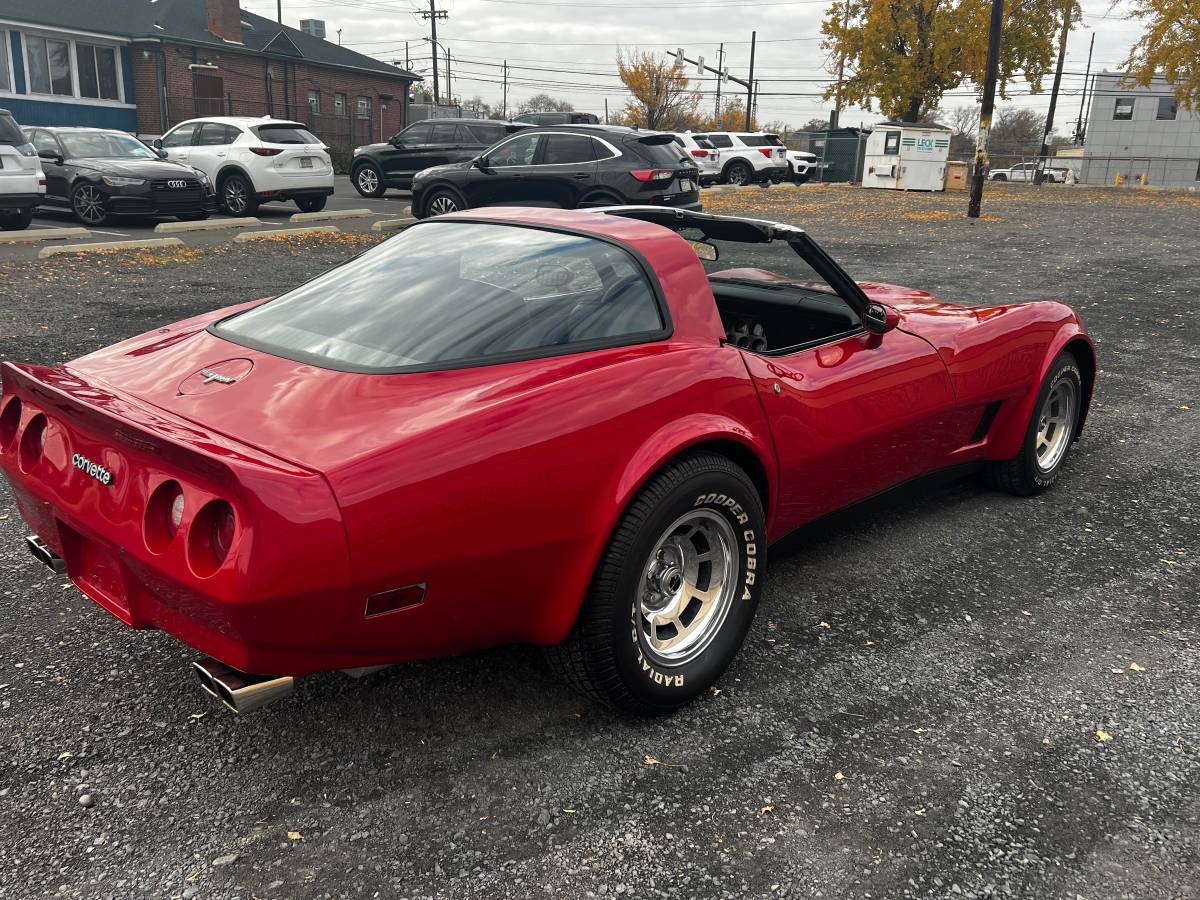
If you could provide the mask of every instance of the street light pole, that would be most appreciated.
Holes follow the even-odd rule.
[[[747,132],[752,131],[752,120],[755,91],[754,86],[754,72],[756,40],[756,30],[752,34],[750,59],[748,79],[746,84],[748,92],[745,123],[745,128]]]
[[[1046,161],[1049,153],[1048,141],[1053,128],[1055,111],[1062,78],[1067,43],[1071,20],[1071,6],[1064,6],[1062,27],[1057,64],[1038,161],[1035,165],[1034,184],[1042,184],[1045,178]]]
[[[968,211],[968,218],[978,218],[980,215],[987,157],[986,151],[994,109],[996,86],[998,77],[999,53],[1003,27],[1004,7],[1003,0],[992,0],[992,5],[984,85],[973,175]]]

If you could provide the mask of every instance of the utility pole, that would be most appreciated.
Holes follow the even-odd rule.
[[[1063,13],[1063,23],[1061,32],[1057,64],[1043,136],[1038,160],[1035,167],[1034,184],[1044,183],[1046,163],[1049,152],[1048,141],[1053,128],[1056,105],[1062,77],[1067,43],[1071,20],[1071,13],[1070,6],[1065,5]]]
[[[697,60],[686,57],[681,50],[676,52],[667,51],[667,55],[675,57],[681,65],[685,63],[695,65],[702,70],[720,75],[724,77],[723,71],[701,63]],[[753,103],[753,95],[752,82],[729,75],[727,79],[747,89],[748,95],[748,100]],[[749,119],[749,105],[747,111],[747,119]],[[751,59],[753,65],[753,51]]]
[[[718,59],[718,67],[719,73],[717,77],[716,90],[716,95],[714,111],[714,122],[717,128],[720,129],[721,88],[724,78],[724,46],[722,42],[719,46]]]
[[[987,160],[987,146],[994,107],[999,61],[999,55],[1004,19],[1003,0],[992,0],[992,5],[984,84],[972,185],[968,210],[968,218],[979,218],[985,178],[985,168]]]
[[[839,128],[840,113],[842,108],[842,88],[844,76],[845,53],[840,53],[838,67],[838,78],[835,91],[835,107],[829,122],[829,131]],[[843,35],[848,28],[850,13],[850,1],[846,0],[843,22]]]
[[[1090,68],[1095,39],[1095,32],[1093,32],[1089,46],[1089,51],[1087,65],[1085,73],[1084,87],[1082,93],[1079,114],[1076,127],[1075,140],[1075,144],[1082,144],[1084,140],[1084,134],[1083,117],[1087,98],[1090,73]]]
[[[605,114],[605,124],[608,125],[609,123],[609,112],[608,99],[606,96],[604,100]]]
[[[439,46],[437,40],[436,21],[448,18],[448,12],[436,9],[436,0],[429,0],[429,10],[421,10],[419,14],[424,19],[430,21],[431,31],[431,38],[434,103],[435,107],[440,105],[439,78],[438,71],[437,50]]]
[[[507,107],[508,75],[508,67],[506,58],[503,63],[503,77],[502,100],[502,119],[508,120]]]
[[[451,83],[451,69],[450,65],[451,59],[451,54],[449,49],[445,47],[446,81],[446,85],[447,103],[453,103],[453,97]],[[436,51],[435,58],[436,60]]]
[[[282,0],[277,0],[277,22],[282,25]]]
[[[748,80],[746,84],[748,92],[745,127],[746,131],[752,131],[752,119],[755,94],[754,86],[754,73],[756,38],[756,30],[752,34],[750,59]]]

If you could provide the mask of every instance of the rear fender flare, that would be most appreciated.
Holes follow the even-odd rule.
[[[777,481],[777,463],[768,436],[756,434],[744,424],[726,416],[697,413],[665,424],[642,443],[612,483],[612,493],[600,503],[606,518],[598,524],[588,555],[587,577],[576,591],[560,598],[561,602],[547,605],[537,630],[537,640],[553,645],[566,638],[575,622],[593,574],[614,531],[629,505],[648,481],[670,461],[691,449],[717,444],[737,447],[739,453],[750,454],[758,464],[760,473],[747,473],[753,481],[765,480],[766,501],[763,505],[769,532]],[[713,452],[721,453],[721,447],[714,447]]]
[[[1082,358],[1080,367],[1083,377],[1083,405],[1074,438],[1079,439],[1094,392],[1096,361],[1094,343],[1078,324],[1070,323],[1062,326],[1047,347],[1036,376],[1026,393],[1001,413],[993,427],[993,435],[989,442],[988,458],[1001,460],[1015,457],[1020,451],[1039,392],[1052,364],[1063,350],[1069,348]]]

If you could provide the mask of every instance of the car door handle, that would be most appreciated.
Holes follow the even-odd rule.
[[[584,180],[589,178],[589,173],[575,173],[574,178],[580,180]]]

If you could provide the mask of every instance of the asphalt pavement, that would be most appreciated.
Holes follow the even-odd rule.
[[[1088,428],[1053,491],[1025,500],[988,491],[976,480],[931,480],[800,532],[773,549],[763,602],[742,653],[709,695],[670,718],[630,719],[584,701],[550,677],[535,648],[515,647],[395,667],[356,682],[338,673],[303,678],[294,697],[242,718],[202,696],[187,669],[194,652],[163,633],[131,631],[27,557],[11,493],[0,485],[0,898],[545,898],[973,897],[1161,900],[1200,897],[1200,657],[1197,628],[1200,486],[1192,467],[1200,440],[1200,270],[1195,263],[1200,197],[1015,188],[988,193],[984,220],[964,221],[965,198],[834,190],[724,196],[713,205],[804,225],[857,277],[914,285],[972,304],[1057,295],[1079,306],[1098,342],[1101,373]],[[162,323],[292,286],[360,248],[320,240],[301,246],[222,245],[159,265],[72,257],[0,265],[0,357],[54,363]],[[771,246],[748,254],[745,263],[770,264]]]

